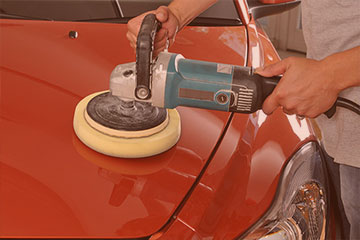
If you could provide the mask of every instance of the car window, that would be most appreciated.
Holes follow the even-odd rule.
[[[85,21],[104,22],[125,23],[133,17],[147,11],[155,9],[160,6],[169,4],[170,0],[0,0],[0,18],[33,19],[63,21]],[[192,25],[229,26],[238,25],[242,25],[234,4],[233,0],[219,0],[216,4],[203,13],[190,24]]]

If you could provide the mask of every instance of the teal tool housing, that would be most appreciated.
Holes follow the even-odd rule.
[[[165,89],[165,108],[174,108],[179,105],[184,106],[194,107],[218,110],[229,111],[229,107],[233,103],[234,99],[231,89],[233,74],[233,65],[221,64],[210,62],[191,60],[182,58],[176,60],[177,54],[174,54],[171,58],[168,65]]]

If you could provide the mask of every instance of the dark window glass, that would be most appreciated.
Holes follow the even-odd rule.
[[[168,5],[170,0],[0,0],[0,18],[32,19],[37,19],[61,21],[85,21],[104,22],[125,23],[131,18],[147,11],[155,9],[161,5]],[[203,13],[191,23],[194,25],[227,26],[242,25],[236,10],[235,6],[232,0],[219,0],[216,4]]]

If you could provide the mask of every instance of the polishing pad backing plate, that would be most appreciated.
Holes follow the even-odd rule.
[[[93,127],[87,120],[89,117],[86,112],[87,105],[91,99],[105,92],[99,92],[90,95],[81,100],[76,107],[74,115],[73,127],[76,134],[83,143],[94,150],[103,154],[116,157],[137,158],[151,156],[164,152],[176,144],[180,136],[181,128],[180,117],[176,109],[169,109],[167,114],[168,116],[164,122],[155,128],[139,131],[128,131],[128,135],[124,136],[124,131],[120,131],[120,135],[116,134],[116,129],[112,134],[108,132],[104,133],[102,129],[98,130]]]
[[[89,101],[85,113],[85,118],[90,125],[96,129],[108,135],[128,138],[149,136],[160,131],[167,126],[168,120],[167,110],[163,108],[158,108],[153,106],[148,102],[126,101],[114,96],[109,92],[105,92],[95,96]]]
[[[134,102],[135,103],[126,102],[116,97],[111,96],[110,92],[107,91],[97,95],[88,102],[85,112],[85,118],[89,125],[101,132],[108,135],[127,138],[146,137],[161,131],[168,125],[168,117],[167,110],[162,108],[152,107],[150,103]],[[131,107],[124,107],[124,105],[130,103]]]

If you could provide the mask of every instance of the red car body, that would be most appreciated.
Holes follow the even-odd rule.
[[[110,73],[117,64],[135,61],[135,56],[125,36],[127,29],[126,24],[0,19],[0,75],[1,79],[0,128],[0,237],[58,237],[150,239],[233,239],[241,236],[265,214],[274,200],[282,172],[288,160],[307,142],[316,141],[311,124],[308,119],[300,120],[294,116],[286,116],[280,109],[268,117],[261,111],[249,115],[182,107],[177,108],[180,114],[182,127],[180,140],[173,148],[159,155],[140,159],[124,159],[105,156],[87,147],[77,138],[72,127],[74,108],[80,100],[91,93],[108,89]],[[228,27],[189,26],[179,33],[170,51],[183,54],[185,58],[256,67],[276,62],[279,58],[267,36],[248,14],[249,21],[242,26]],[[78,37],[73,39],[68,36],[70,31],[77,31]]]

